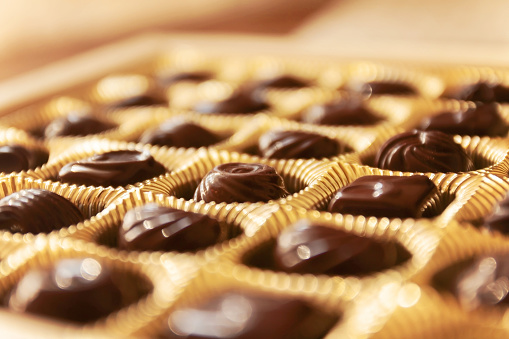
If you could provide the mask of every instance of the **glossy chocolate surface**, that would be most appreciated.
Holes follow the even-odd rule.
[[[148,151],[138,152],[140,151],[125,150],[121,151],[115,151],[98,154],[88,158],[67,164],[60,170],[58,179],[63,182],[80,185],[107,186],[125,186],[153,178],[165,173],[165,168],[152,157]]]
[[[497,203],[493,210],[484,220],[483,226],[489,230],[493,231],[497,231],[505,235],[509,234],[509,195],[506,195],[506,197]]]
[[[84,259],[64,259],[59,261],[52,267],[48,269],[33,269],[27,272],[10,294],[8,302],[9,308],[17,312],[23,312],[80,323],[85,323],[97,320],[104,317],[122,307],[122,293],[113,278],[112,272],[96,260],[91,258]]]
[[[274,252],[275,269],[290,273],[342,275],[363,275],[392,267],[398,263],[398,252],[394,243],[384,243],[318,224],[314,224],[307,220],[300,220],[282,232],[277,239],[277,243]]]
[[[314,158],[320,159],[320,158],[336,156],[341,153],[345,152],[346,148],[338,143],[338,142],[323,135],[315,133],[300,131],[272,130],[262,135],[259,139],[258,148],[261,156],[278,159],[290,159],[303,158],[307,159]]]
[[[269,106],[258,92],[253,90],[250,87],[236,91],[227,98],[223,100],[215,102],[209,101],[197,103],[193,108],[194,111],[205,114],[214,113],[234,114],[253,113],[265,110],[269,108]]]
[[[140,142],[155,145],[173,147],[197,148],[205,146],[209,146],[219,142],[220,138],[205,128],[194,123],[178,119],[172,119],[163,123],[154,129],[148,130],[140,137]]]
[[[213,75],[211,73],[203,71],[204,72],[185,72],[169,74],[170,75],[162,74],[157,76],[157,81],[159,85],[164,87],[168,87],[178,82],[184,81],[191,82],[195,82],[197,83],[206,81],[212,79]]]
[[[178,309],[169,316],[169,329],[164,338],[196,338],[262,339],[314,339],[323,338],[326,334],[338,320],[338,316],[321,311],[305,301],[282,296],[278,297],[267,296],[250,293],[229,292],[214,297],[199,306]]]
[[[85,219],[78,208],[68,200],[55,193],[41,189],[26,189],[11,194],[5,197],[0,200],[0,229],[6,230],[13,233],[48,233],[55,230],[78,223]]]
[[[363,94],[368,95],[413,95],[418,94],[415,88],[409,84],[398,82],[373,81],[362,84],[360,90]]]
[[[194,196],[194,200],[198,201],[203,200],[206,202],[224,202],[228,203],[239,202],[265,202],[285,197],[289,194],[286,189],[282,178],[273,168],[267,165],[256,163],[228,163],[217,166],[213,169],[203,178],[195,192]]]
[[[316,105],[311,107],[302,114],[302,121],[306,123],[325,125],[374,125],[381,121],[381,118],[376,116],[363,106],[362,101],[358,100],[341,100],[339,101],[321,105]]]
[[[296,77],[289,75],[284,75],[260,81],[257,87],[258,89],[273,88],[292,88],[290,89],[300,88],[308,86],[307,82]]]
[[[13,145],[8,145],[0,146],[0,172],[7,173],[24,171],[37,168],[47,162],[49,155],[48,153],[42,150],[28,148],[21,145],[11,144]]]
[[[121,109],[134,107],[149,106],[165,106],[168,104],[167,100],[160,95],[155,94],[149,95],[151,94],[144,94],[140,95],[137,95],[125,98],[109,104],[105,107],[108,109]]]
[[[202,214],[184,211],[177,209],[149,204],[129,210],[126,214],[123,223],[119,229],[118,245],[120,249],[144,251],[176,251],[183,252],[199,250],[215,244],[220,241],[220,234],[221,232],[219,224],[216,220]]]
[[[462,147],[454,141],[453,136],[439,131],[411,131],[396,135],[383,144],[376,155],[375,162],[375,166],[382,169],[411,172],[464,172],[474,170],[474,165],[471,159]]]
[[[505,103],[509,103],[509,87],[504,86],[499,84],[480,82],[481,83],[472,84],[465,86],[459,87],[444,96],[449,97],[456,99],[478,102],[488,103],[495,102]]]
[[[59,118],[51,122],[45,129],[44,133],[46,138],[50,138],[62,136],[85,136],[91,134],[95,134],[103,132],[115,127],[115,124],[100,120],[90,115],[78,114],[70,114],[67,116]]]
[[[364,176],[357,179],[335,193],[329,204],[328,208],[328,212],[358,215],[395,218],[420,218],[429,199],[438,192],[436,186],[428,177],[420,175],[408,176],[410,177],[390,176]]]
[[[494,137],[501,136],[506,136],[509,130],[509,126],[502,118],[498,112],[498,105],[494,104],[479,105],[475,108],[469,109],[463,112],[445,112],[426,119],[420,125],[419,129],[424,130],[436,130],[450,134],[488,136]]]

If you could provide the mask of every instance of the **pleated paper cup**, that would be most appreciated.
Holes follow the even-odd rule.
[[[70,325],[75,335],[106,335],[118,337],[124,337],[144,326],[148,322],[170,305],[191,277],[195,274],[195,268],[189,263],[174,263],[174,268],[178,268],[178,274],[170,276],[169,272],[158,263],[149,261],[134,263],[123,260],[102,250],[98,247],[82,241],[55,237],[39,238],[32,246],[26,246],[15,252],[0,263],[0,267],[4,275],[0,276],[0,292],[4,299],[25,274],[33,269],[44,269],[63,259],[76,258],[93,258],[112,270],[127,305],[103,318],[96,321],[82,325],[73,325],[61,320],[56,320],[64,330]]]

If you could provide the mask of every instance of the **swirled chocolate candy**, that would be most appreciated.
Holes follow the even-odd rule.
[[[120,151],[113,151],[95,155],[88,158],[67,164],[59,171],[58,180],[67,183],[80,185],[107,186],[125,186],[153,178],[165,173],[165,168],[152,157],[148,151],[141,152],[132,150],[124,150]]]
[[[417,94],[416,89],[411,85],[406,83],[398,82],[375,81],[371,81],[360,85],[358,90],[365,95],[413,95]]]
[[[122,225],[119,229],[119,233],[118,244],[120,249],[146,251],[177,251],[181,252],[194,251],[216,244],[220,239],[220,227],[217,221],[205,215],[167,207],[158,206],[154,204],[149,204],[129,210],[126,214]]]
[[[285,197],[289,194],[286,189],[282,178],[273,168],[267,165],[256,163],[228,163],[217,166],[213,169],[203,178],[195,192],[194,196],[194,200],[198,201],[203,200],[206,202],[224,202],[228,203],[239,202],[265,202]]]
[[[302,300],[281,296],[275,297],[260,294],[235,292],[231,291],[214,297],[202,304],[192,307],[178,309],[171,314],[168,321],[169,327],[163,337],[168,338],[194,338],[262,339],[314,339],[323,338],[326,334],[338,320],[338,315],[326,313],[314,307],[309,303]]]
[[[238,114],[249,113],[253,113],[265,110],[269,108],[269,106],[258,92],[248,88],[242,89],[235,92],[230,96],[223,100],[215,102],[209,101],[197,103],[194,107],[193,110],[197,112],[206,114],[211,113]]]
[[[24,171],[38,167],[47,162],[49,156],[47,152],[37,149],[32,149],[19,145],[14,144],[12,145],[8,145],[0,146],[0,172],[7,173]]]
[[[357,179],[335,193],[328,206],[328,211],[338,213],[379,217],[400,218],[421,218],[430,197],[438,193],[436,186],[428,177],[420,175],[408,176],[410,177],[398,176],[364,176]]]
[[[399,262],[398,253],[395,243],[384,243],[318,224],[314,224],[307,220],[300,220],[286,229],[279,235],[274,251],[275,269],[290,273],[312,274],[347,275],[363,275],[392,267]]]
[[[319,105],[314,105],[304,112],[302,116],[302,121],[306,123],[325,125],[373,125],[381,121],[381,118],[376,116],[363,106],[362,101],[358,100],[341,100],[335,102]]]
[[[157,76],[157,81],[159,85],[164,87],[168,87],[178,82],[184,81],[189,82],[195,82],[197,83],[207,81],[213,77],[211,73],[203,71],[204,72],[186,72],[167,74],[161,74]]]
[[[461,86],[449,91],[444,96],[456,99],[463,100],[478,102],[489,103],[493,102],[508,103],[509,101],[509,87],[504,86],[500,84],[481,82],[480,83],[472,84],[465,86]]]
[[[115,127],[115,124],[101,120],[89,115],[79,114],[71,114],[57,119],[51,122],[45,129],[44,133],[46,138],[52,138],[62,136],[83,136],[100,133]]]
[[[493,231],[497,231],[503,234],[509,234],[509,194],[505,198],[498,202],[494,209],[484,220],[483,226],[489,230]]]
[[[14,233],[18,232],[23,233],[48,233],[55,230],[78,223],[84,220],[83,216],[79,209],[68,200],[53,192],[41,189],[26,189],[11,194],[5,197],[0,200],[0,229],[6,230]]]
[[[484,104],[467,110],[462,112],[444,112],[432,117],[425,119],[421,124],[419,129],[424,130],[436,130],[451,134],[487,136],[495,137],[507,135],[509,128],[507,124],[502,118],[498,112],[498,104]]]
[[[301,131],[296,131],[272,130],[262,135],[259,139],[258,147],[261,156],[277,159],[314,158],[320,159],[321,158],[335,156],[345,151],[347,148],[336,141],[320,134]]]
[[[308,83],[296,77],[289,75],[283,75],[267,79],[259,82],[257,89],[276,88],[292,88],[292,89],[305,87],[308,86]]]
[[[453,136],[439,131],[411,131],[396,135],[391,138],[382,145],[377,154],[375,160],[375,166],[382,169],[411,172],[461,172],[474,170],[473,162],[462,147],[454,141]]]
[[[8,301],[8,305],[11,310],[18,312],[23,312],[80,323],[86,323],[100,319],[117,310],[123,306],[122,294],[113,276],[112,272],[96,260],[91,258],[82,259],[64,259],[55,263],[53,267],[45,269],[33,269],[27,272],[11,292]]]
[[[197,148],[212,145],[220,141],[220,138],[205,128],[194,123],[183,120],[176,119],[172,119],[165,122],[153,129],[146,131],[140,138],[140,142],[155,145],[173,147]]]

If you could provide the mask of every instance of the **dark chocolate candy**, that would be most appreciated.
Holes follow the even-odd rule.
[[[311,132],[295,131],[272,130],[262,135],[259,139],[258,148],[261,156],[278,159],[313,158],[321,159],[320,158],[335,156],[347,150],[344,146],[339,144],[338,142],[323,135]]]
[[[97,320],[106,316],[122,307],[122,294],[112,276],[112,272],[96,260],[91,258],[82,259],[64,259],[59,261],[52,267],[45,269],[33,269],[27,272],[11,292],[8,301],[9,308],[17,312],[23,312],[80,323],[85,323]]]
[[[362,176],[336,192],[329,204],[328,211],[338,213],[379,217],[400,218],[420,218],[425,208],[426,204],[432,196],[438,192],[436,186],[428,177],[419,175],[409,176],[410,177],[390,176]]]
[[[49,191],[41,189],[26,189],[11,194],[5,197],[0,200],[0,229],[6,230],[14,233],[18,232],[23,233],[48,233],[55,230],[78,223],[84,220],[83,216],[79,209],[69,201],[59,195]]]
[[[323,338],[326,334],[338,320],[338,316],[321,311],[305,301],[281,296],[277,297],[266,296],[259,294],[249,293],[229,292],[216,296],[199,306],[178,309],[171,314],[168,322],[169,326],[168,331],[163,337],[168,338],[195,338],[262,339],[314,339]]]
[[[493,231],[497,231],[505,235],[509,234],[509,195],[505,195],[507,196],[499,202],[497,204],[492,212],[485,218],[483,226],[489,230]]]
[[[83,136],[100,133],[115,127],[116,126],[112,123],[100,120],[92,116],[83,114],[71,114],[57,119],[51,122],[45,129],[44,133],[46,138],[50,138],[62,136]]]
[[[167,100],[160,95],[155,94],[151,95],[147,94],[141,94],[121,99],[109,104],[105,107],[108,109],[121,109],[134,107],[147,106],[165,106],[168,104]]]
[[[509,128],[507,124],[502,118],[498,112],[498,104],[484,104],[467,110],[462,112],[445,112],[426,119],[420,125],[419,129],[424,130],[436,130],[451,134],[487,136],[506,136]]]
[[[314,105],[304,112],[301,120],[306,123],[325,125],[372,125],[381,121],[381,118],[374,115],[367,109],[363,105],[361,100],[342,100],[334,102],[320,105]]]
[[[412,85],[400,82],[373,81],[362,84],[360,90],[364,95],[413,95],[418,94],[416,90]]]
[[[292,89],[305,87],[308,86],[308,83],[296,77],[288,75],[279,76],[260,81],[257,87],[258,89],[275,88],[292,88]]]
[[[249,88],[241,89],[235,92],[225,99],[220,101],[214,102],[210,101],[200,102],[195,105],[193,109],[197,112],[206,114],[211,113],[238,114],[249,113],[253,113],[265,110],[269,108],[269,106],[258,92]]]
[[[132,150],[124,150],[120,151],[113,151],[95,155],[88,158],[67,164],[60,170],[58,180],[67,183],[82,185],[105,186],[125,186],[153,178],[165,173],[165,168],[152,157],[148,151],[141,152]]]
[[[455,99],[465,100],[477,102],[490,103],[492,102],[509,103],[509,87],[504,86],[500,84],[489,83],[483,82],[479,82],[481,83],[472,84],[465,86],[460,87],[450,93],[446,93],[445,97],[451,97]]]
[[[184,81],[191,82],[195,82],[197,83],[207,81],[213,77],[211,73],[203,71],[204,72],[191,72],[173,73],[168,75],[166,74],[162,74],[157,76],[157,81],[160,86],[164,87],[168,87],[178,82]]]
[[[396,135],[391,138],[382,145],[377,154],[375,160],[375,166],[384,169],[399,171],[414,172],[461,172],[474,170],[473,162],[462,147],[454,141],[453,136],[439,131],[411,131]]]
[[[227,163],[218,166],[213,169],[203,178],[195,192],[194,196],[194,200],[203,200],[206,202],[224,202],[228,203],[239,202],[264,202],[285,197],[289,194],[286,189],[282,178],[273,168],[267,165],[256,163]]]
[[[140,142],[155,145],[173,147],[197,148],[212,145],[220,141],[220,138],[205,128],[194,123],[178,119],[172,119],[165,122],[153,129],[146,131],[140,138]]]
[[[120,249],[146,251],[177,251],[181,252],[194,251],[216,244],[220,239],[220,227],[217,221],[205,215],[167,207],[158,206],[154,204],[149,204],[129,210],[126,214],[122,225],[119,229],[119,233],[118,244]]]
[[[0,172],[7,173],[24,171],[38,167],[47,162],[49,156],[47,152],[37,149],[32,149],[19,145],[14,144],[12,145],[8,145],[0,146]]]

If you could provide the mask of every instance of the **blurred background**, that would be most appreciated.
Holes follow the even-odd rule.
[[[153,32],[166,32],[177,35],[184,33],[209,34],[221,33],[240,36],[285,37],[301,42],[304,49],[313,49],[320,53],[356,57],[398,58],[434,62],[477,63],[505,65],[509,63],[509,31],[505,22],[509,16],[509,7],[504,0],[492,0],[488,2],[477,0],[450,1],[434,0],[423,1],[407,0],[219,0],[212,1],[196,0],[177,1],[157,0],[44,0],[1,1],[0,9],[0,80],[8,78],[96,47],[142,33]]]

